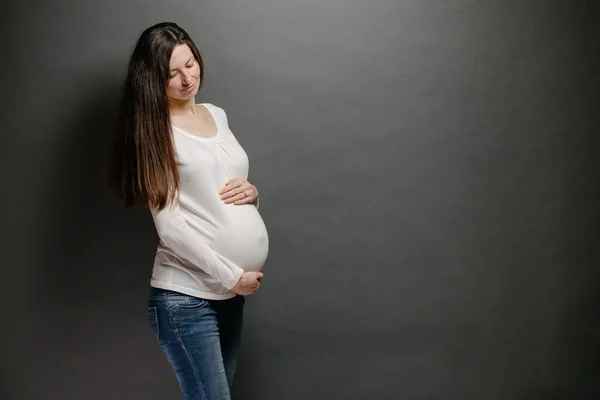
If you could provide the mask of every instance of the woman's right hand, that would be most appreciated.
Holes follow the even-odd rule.
[[[245,296],[253,294],[260,286],[260,282],[263,277],[263,272],[248,271],[244,272],[240,279],[236,284],[231,290],[236,294]]]

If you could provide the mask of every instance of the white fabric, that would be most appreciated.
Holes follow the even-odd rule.
[[[172,126],[173,135],[180,175],[180,189],[178,201],[159,212],[152,209],[152,216],[160,239],[155,258],[150,286],[176,291],[205,299],[226,299],[234,296],[230,289],[236,284],[244,271],[260,271],[266,261],[268,250],[268,233],[256,206],[249,204],[244,205],[224,204],[218,192],[230,178],[248,178],[249,161],[247,155],[229,128],[224,110],[209,103],[203,103],[217,123],[217,135],[210,138],[202,138]]]

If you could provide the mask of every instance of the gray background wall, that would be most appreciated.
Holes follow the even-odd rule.
[[[234,394],[235,399],[596,399],[600,393],[600,297],[598,117],[598,7],[591,1],[240,1],[148,1],[28,0],[2,6],[2,162],[3,184],[1,399],[179,399],[177,382],[147,326],[145,301],[157,237],[147,212],[126,210],[105,192],[102,181],[121,82],[132,46],[143,29],[163,20],[175,21],[191,33],[206,60],[206,81],[198,99],[226,108],[232,129],[251,157],[251,179],[261,191],[261,212],[270,232],[271,248],[262,289],[247,301],[245,334]]]

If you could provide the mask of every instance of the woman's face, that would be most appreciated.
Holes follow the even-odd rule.
[[[167,86],[166,91],[168,99],[177,100],[187,100],[195,97],[199,89],[200,83],[200,67],[191,50],[187,44],[182,44],[175,47],[170,58],[169,69],[169,78],[167,82]]]

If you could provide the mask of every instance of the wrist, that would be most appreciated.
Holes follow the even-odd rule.
[[[222,284],[224,285],[226,289],[231,290],[238,285],[239,281],[240,282],[244,272],[245,271],[241,268],[237,267],[234,272],[232,277],[225,283]]]

